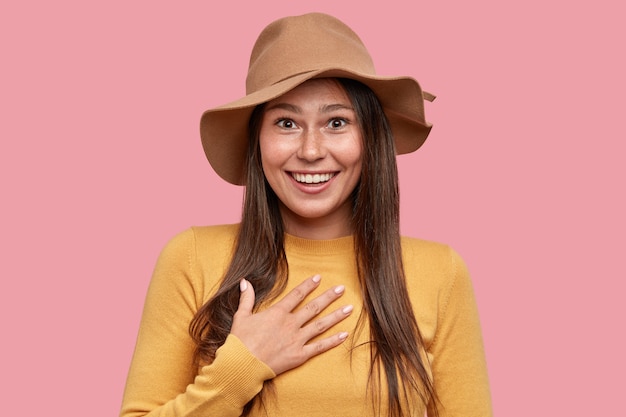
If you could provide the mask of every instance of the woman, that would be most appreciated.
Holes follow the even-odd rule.
[[[417,150],[431,130],[424,118],[423,97],[433,99],[409,77],[391,78],[376,76],[370,56],[356,34],[336,18],[318,13],[281,19],[269,25],[260,35],[252,51],[247,81],[247,97],[204,113],[200,130],[206,155],[216,172],[227,181],[246,186],[241,224],[193,228],[175,237],[161,253],[149,290],[123,402],[121,416],[380,416],[424,416],[487,416],[492,414],[478,316],[468,275],[462,260],[447,246],[399,236],[399,202],[395,154]]]

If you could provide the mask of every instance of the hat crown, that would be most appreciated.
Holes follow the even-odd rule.
[[[320,13],[311,13],[305,15],[282,18],[268,25],[260,34],[252,50],[246,82],[246,92],[250,94],[294,76],[321,69],[342,69],[366,75],[375,75],[374,65],[370,55],[358,35],[342,22],[332,16]]]

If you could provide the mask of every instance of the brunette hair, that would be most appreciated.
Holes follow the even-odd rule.
[[[389,413],[390,417],[402,417],[410,413],[403,411],[410,406],[410,397],[417,394],[426,406],[431,401],[436,402],[436,395],[424,362],[426,358],[422,339],[407,290],[402,259],[399,225],[399,202],[398,177],[394,142],[390,127],[376,95],[366,85],[354,80],[340,78],[336,80],[348,95],[354,108],[364,142],[361,178],[352,195],[353,207],[352,225],[359,280],[364,303],[357,327],[361,328],[369,321],[371,362],[368,385],[374,394],[373,406],[377,407],[381,392],[381,372],[386,375]],[[242,218],[230,265],[215,295],[201,307],[190,324],[190,334],[197,344],[196,357],[198,364],[212,363],[216,351],[224,342],[230,331],[234,314],[238,307],[240,294],[239,283],[243,276],[254,286],[256,295],[255,306],[275,299],[285,288],[288,276],[288,266],[284,248],[284,233],[278,199],[263,175],[259,143],[259,135],[263,109],[262,104],[254,110],[249,123],[250,136],[246,172],[246,185]],[[271,379],[265,383],[262,391],[244,407],[244,416],[248,415],[257,400],[262,407],[265,394],[273,392]]]

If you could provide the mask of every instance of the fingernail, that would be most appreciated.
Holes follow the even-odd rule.
[[[351,305],[347,305],[349,306],[345,306],[342,310],[343,313],[346,314],[350,313],[353,309],[353,306]]]
[[[320,275],[316,275],[312,277],[312,279],[315,283],[319,283],[321,281],[321,277]]]
[[[248,284],[246,280],[244,279],[243,278],[240,282],[240,291],[243,292],[247,290]]]
[[[339,339],[344,340],[348,337],[348,333],[347,332],[343,332],[339,334]]]
[[[345,290],[345,286],[343,285],[338,285],[340,286],[335,287],[334,291],[336,294],[340,294]]]

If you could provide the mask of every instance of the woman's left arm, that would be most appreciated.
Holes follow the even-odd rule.
[[[463,417],[492,417],[491,398],[479,316],[472,285],[466,265],[458,254],[450,248],[450,258],[452,265],[452,274],[447,291],[443,292],[438,317],[435,338],[429,348],[432,359],[433,380],[439,401],[438,411],[440,417],[454,416]],[[429,415],[432,415],[432,403],[429,407]]]

